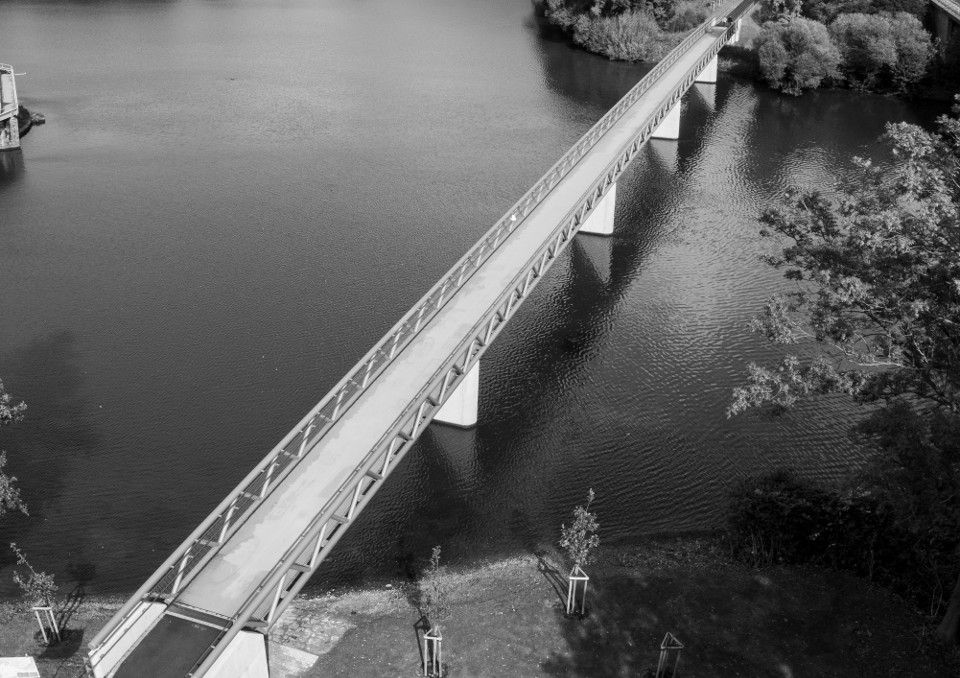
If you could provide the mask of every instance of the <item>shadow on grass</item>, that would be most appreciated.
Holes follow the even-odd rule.
[[[566,605],[567,581],[559,571],[548,561],[544,558],[542,553],[535,553],[538,560],[538,570],[544,577],[554,590],[561,605]]]
[[[430,629],[430,625],[425,615],[421,613],[419,618],[412,626],[415,632],[419,658],[419,666],[421,669],[425,665],[426,659],[424,655],[424,637]]]
[[[47,646],[39,656],[40,659],[51,660],[64,659],[74,657],[77,653],[82,643],[85,633],[84,629],[74,629],[60,628],[60,634],[61,638],[60,642],[53,643]]]
[[[540,666],[546,675],[554,676],[594,678],[655,675],[661,641],[668,630],[683,640],[700,637],[723,635],[725,630],[717,628],[717,616],[711,613],[715,601],[701,597],[699,592],[688,591],[686,583],[670,577],[651,578],[638,574],[616,573],[593,577],[587,599],[587,613],[582,619],[566,617],[561,609],[557,609],[557,622],[567,643],[567,651],[555,654]],[[687,675],[684,664],[705,665],[725,669],[717,675],[738,675],[760,676],[769,674],[769,667],[757,666],[712,637],[709,644],[705,643],[699,648],[693,643],[688,643],[681,656],[678,675]],[[733,669],[734,673],[727,674],[726,669]],[[695,670],[688,675],[699,675]]]

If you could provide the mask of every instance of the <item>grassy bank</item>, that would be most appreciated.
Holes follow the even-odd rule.
[[[516,557],[451,574],[452,617],[444,626],[444,656],[451,676],[642,676],[656,666],[659,643],[668,630],[684,643],[680,675],[687,677],[777,676],[836,677],[920,676],[950,678],[960,674],[958,653],[946,651],[932,641],[924,617],[893,595],[843,573],[801,568],[782,568],[760,571],[729,561],[717,541],[709,538],[663,539],[629,548],[603,550],[600,562],[589,568],[588,616],[580,621],[562,615],[562,577],[554,555]],[[309,678],[323,676],[417,676],[422,633],[413,585],[397,581],[388,587],[301,598],[287,612],[271,640],[293,648],[301,662],[280,667],[281,647],[270,646],[276,675]],[[45,678],[81,676],[83,647],[118,606],[119,600],[85,599],[74,608],[67,623],[68,638],[61,646],[44,649],[34,639],[35,623],[28,614],[3,605],[0,654],[34,654]]]

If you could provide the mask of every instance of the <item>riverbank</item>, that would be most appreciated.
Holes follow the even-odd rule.
[[[685,644],[680,659],[683,677],[836,676],[898,676],[955,677],[960,669],[958,653],[946,652],[931,640],[932,628],[899,598],[860,579],[841,573],[805,568],[781,568],[758,571],[729,560],[717,538],[663,538],[630,547],[602,550],[599,562],[589,568],[588,616],[581,621],[562,616],[562,577],[555,554],[520,556],[450,573],[452,616],[444,626],[444,656],[450,676],[642,676],[656,666],[660,641],[669,630]],[[291,606],[271,638],[271,662],[278,677],[360,676],[385,677],[417,675],[420,658],[415,589],[410,583],[396,582],[382,587],[302,597]],[[122,603],[120,599],[89,597],[67,606],[66,641],[45,650],[33,639],[37,630],[31,614],[0,604],[0,655],[35,655],[43,678],[81,676],[84,645]]]

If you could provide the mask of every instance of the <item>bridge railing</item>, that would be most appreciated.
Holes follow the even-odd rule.
[[[662,112],[651,117],[637,132],[634,138],[603,171],[532,256],[524,264],[509,284],[466,333],[451,354],[411,399],[410,404],[392,423],[364,458],[331,496],[327,503],[278,560],[259,586],[246,598],[239,616],[271,623],[306,581],[310,572],[343,533],[343,520],[352,520],[372,494],[377,484],[399,460],[425,424],[438,411],[452,373],[463,375],[482,354],[586,219],[592,206],[626,168],[643,143],[653,134],[666,113]],[[673,106],[720,48],[736,33],[736,26],[728,26],[711,51],[684,73],[666,99]]]
[[[398,355],[450,298],[514,232],[517,227],[644,93],[698,40],[716,24],[715,16],[689,34],[649,72],[530,188],[517,202],[421,299],[246,476],[171,555],[91,641],[91,649],[104,645],[135,611],[140,600],[172,600],[256,506],[296,465],[327,430],[335,423],[357,398]]]

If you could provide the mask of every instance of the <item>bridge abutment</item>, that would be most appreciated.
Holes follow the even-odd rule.
[[[600,200],[595,203],[586,220],[578,229],[579,233],[609,236],[613,233],[615,214],[616,192],[616,183],[613,183]]]
[[[267,654],[267,637],[261,633],[243,630],[239,632],[230,642],[224,651],[205,674],[205,678],[270,678]]]
[[[451,394],[435,416],[433,421],[465,428],[476,426],[478,419],[479,391],[479,373],[480,363],[478,359],[463,378],[461,382]]]

